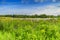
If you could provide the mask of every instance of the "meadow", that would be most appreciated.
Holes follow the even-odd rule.
[[[60,19],[52,19],[54,18],[47,20],[37,20],[39,21],[35,20],[24,20],[26,19],[22,20],[9,17],[0,17],[0,40],[60,40]]]

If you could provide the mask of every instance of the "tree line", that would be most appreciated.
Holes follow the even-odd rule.
[[[55,16],[53,15],[49,15],[43,14],[39,15],[35,14],[36,15],[0,15],[0,17],[8,17],[19,18],[60,18],[60,15]]]

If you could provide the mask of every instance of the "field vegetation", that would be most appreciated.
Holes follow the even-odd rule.
[[[19,18],[17,19],[10,17],[0,17],[0,40],[60,40],[60,19],[56,18],[58,19],[52,19],[54,18],[47,20],[37,20],[39,21],[33,20],[20,20]]]

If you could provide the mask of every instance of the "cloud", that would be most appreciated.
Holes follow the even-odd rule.
[[[57,6],[60,6],[59,4],[54,4],[56,5],[52,5],[42,6],[44,7],[41,6],[29,9],[23,9],[22,8],[21,13],[31,15],[38,14],[38,15],[42,14],[51,15],[60,15],[60,7]]]
[[[53,0],[51,1],[56,2],[58,0]]]
[[[38,8],[34,10],[34,14],[38,14],[38,15],[42,14],[51,15],[60,15],[60,7],[58,7],[54,5],[51,5],[43,7],[38,7]]]
[[[41,14],[54,15],[60,15],[60,6],[59,8],[60,4],[59,2],[58,4],[54,4],[42,6],[38,6],[34,7],[36,6],[32,7],[28,7],[24,8],[26,7],[20,7],[22,8],[18,7],[20,8],[13,6],[0,6],[0,15],[3,14],[4,15],[9,14],[13,14],[11,15],[15,14],[20,15],[20,14],[27,15],[32,15],[36,14],[40,15]]]

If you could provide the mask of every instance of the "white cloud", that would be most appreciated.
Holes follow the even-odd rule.
[[[60,7],[57,6],[60,6],[59,4],[57,5],[49,5],[42,7],[36,7],[32,9],[23,9],[21,10],[23,13],[27,13],[28,15],[31,14],[36,14],[40,15],[41,14],[54,15],[60,15]],[[23,10],[24,11],[22,11],[22,10]]]
[[[14,6],[12,7],[9,6],[5,7],[0,7],[0,14],[21,14],[32,15],[36,14],[40,15],[41,14],[54,15],[60,15],[60,6],[59,8],[60,5],[58,4],[54,4],[56,5],[52,5],[42,6],[35,7],[23,8],[14,8]]]
[[[51,1],[56,2],[58,0],[53,0]]]
[[[48,6],[40,8],[42,7],[38,7],[35,11],[34,9],[34,14],[39,14],[37,15],[42,14],[53,15],[60,15],[60,7],[58,7],[54,5],[50,5]]]

